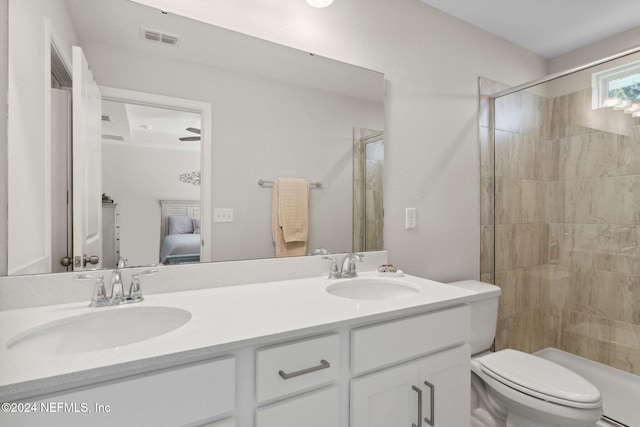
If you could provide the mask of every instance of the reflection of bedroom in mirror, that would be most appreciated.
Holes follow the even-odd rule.
[[[128,260],[129,265],[170,264],[200,261],[200,182],[180,178],[184,175],[200,174],[200,138],[185,137],[191,133],[186,129],[201,129],[201,116],[197,113],[158,107],[104,100],[102,114],[102,176],[104,196],[103,201],[103,268],[115,267],[119,255]]]

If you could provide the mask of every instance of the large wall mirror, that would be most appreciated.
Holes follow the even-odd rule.
[[[9,152],[8,275],[15,275],[113,267],[120,254],[132,265],[165,264],[269,258],[276,256],[272,235],[272,182],[282,178],[300,178],[319,185],[310,187],[308,198],[308,229],[307,254],[321,248],[330,253],[382,249],[382,184],[384,105],[384,75],[373,71],[310,54],[124,0],[9,0]],[[169,248],[162,246],[167,235],[186,234],[187,240],[172,241]]]

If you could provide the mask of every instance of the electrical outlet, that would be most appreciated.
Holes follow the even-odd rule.
[[[415,229],[416,227],[416,208],[406,208],[405,213],[405,229]]]
[[[233,208],[213,208],[213,223],[225,223],[234,222],[234,213]]]

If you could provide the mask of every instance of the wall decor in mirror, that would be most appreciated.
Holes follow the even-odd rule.
[[[382,74],[151,8],[128,0],[9,0],[8,183],[8,267],[3,276],[113,267],[121,255],[132,265],[239,260],[276,257],[272,231],[272,186],[258,186],[258,180],[276,181],[280,178],[297,178],[323,184],[308,191],[306,254],[322,247],[331,253],[363,249],[383,249],[381,238],[372,244],[362,244],[363,227],[370,223],[377,228],[364,234],[381,237],[382,224],[380,211],[367,223],[366,208],[380,206],[382,192],[380,174],[355,176],[366,169],[368,159],[354,159],[354,154],[363,155],[360,128],[382,134],[384,122],[384,78]],[[163,247],[164,238],[177,234],[190,235],[188,247],[173,241],[174,248]],[[169,226],[169,217],[184,215],[191,221],[188,231]],[[376,157],[375,169],[381,171],[381,156]],[[376,194],[368,206],[364,194]]]

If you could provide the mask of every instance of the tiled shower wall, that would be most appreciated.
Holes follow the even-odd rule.
[[[496,348],[514,348],[529,352],[552,346],[640,375],[640,206],[640,121],[611,109],[591,110],[591,89],[549,99],[521,91],[495,100],[495,134],[487,95],[505,87],[481,78],[480,83],[481,105],[480,126],[482,190],[482,217],[481,278],[502,287]]]

